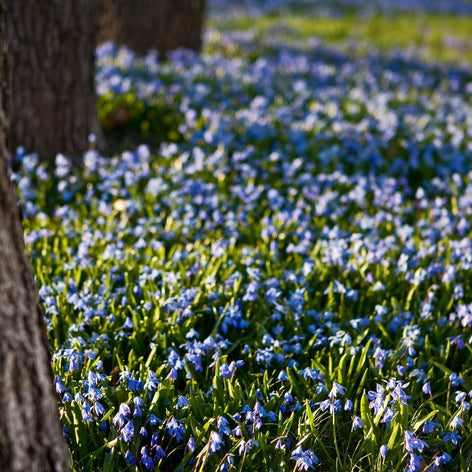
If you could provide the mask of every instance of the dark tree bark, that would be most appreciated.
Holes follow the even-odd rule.
[[[0,0],[0,470],[7,472],[32,471],[63,472],[69,468],[69,454],[63,437],[58,414],[58,407],[53,388],[53,379],[45,327],[40,313],[31,269],[25,253],[23,234],[16,199],[8,176],[5,137],[7,128],[8,80],[8,64],[6,55],[5,14],[4,0]]]
[[[100,9],[99,16],[99,31],[98,44],[110,40],[118,44],[127,46],[139,53],[144,54],[150,49],[156,49],[162,57],[166,57],[168,52],[181,47],[200,51],[202,44],[202,34],[205,11],[205,0],[99,0]]]
[[[88,135],[92,132],[98,133],[94,80],[94,51],[96,43],[96,0],[5,0],[7,11],[7,29],[12,75],[12,108],[7,142],[10,152],[14,152],[18,146],[24,146],[28,152],[37,152],[43,160],[53,161],[56,154],[60,152],[77,161],[88,146]]]

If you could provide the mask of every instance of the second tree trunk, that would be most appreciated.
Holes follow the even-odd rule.
[[[200,51],[202,44],[202,33],[205,8],[205,0],[137,0],[132,2],[128,0],[99,0],[100,9],[99,20],[99,43],[109,40],[121,45],[125,45],[139,53],[144,54],[150,49],[156,49],[162,57],[167,56],[168,52],[181,47]]]

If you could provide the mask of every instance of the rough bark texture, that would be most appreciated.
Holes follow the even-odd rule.
[[[8,81],[8,64],[6,58],[5,15],[4,0],[0,0],[0,170],[0,470],[5,472],[30,471],[66,471],[69,465],[69,457],[59,420],[57,403],[53,387],[53,380],[45,328],[37,303],[37,293],[32,277],[32,272],[25,253],[23,234],[16,199],[9,178],[7,167],[5,138],[7,127]]]
[[[99,0],[99,31],[98,44],[110,40],[118,44],[127,46],[139,53],[144,54],[150,49],[156,49],[162,57],[166,57],[168,52],[181,47],[200,51],[202,44],[202,33],[205,10],[205,0]]]
[[[12,153],[19,146],[24,146],[28,152],[37,152],[43,160],[53,161],[59,151],[77,161],[88,145],[88,135],[92,132],[98,132],[96,114],[94,78],[94,50],[96,43],[96,0],[5,0],[7,11],[7,29],[12,75],[12,108],[10,120],[10,128],[7,140],[8,148]]]

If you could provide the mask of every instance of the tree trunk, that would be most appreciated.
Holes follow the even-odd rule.
[[[156,49],[162,57],[166,57],[169,51],[182,47],[199,51],[201,51],[203,23],[205,11],[205,0],[99,0],[99,31],[98,44],[110,40],[118,44],[127,46],[139,53],[144,54],[150,49]]]
[[[95,12],[96,0],[6,0],[7,14],[7,29],[12,75],[12,108],[10,120],[10,128],[7,139],[8,148],[13,154],[18,146],[24,146],[28,152],[37,152],[42,159],[53,162],[57,153],[62,153],[77,161],[88,146],[88,135],[92,132],[98,133],[94,81],[94,51],[96,43],[96,17]]]
[[[8,65],[6,53],[5,18],[5,0],[0,0],[0,470],[5,472],[30,471],[66,471],[69,465],[69,454],[63,437],[58,415],[58,407],[53,388],[53,380],[45,327],[38,308],[36,290],[32,277],[32,272],[25,253],[23,234],[17,204],[8,174],[5,142],[7,126],[8,82]]]

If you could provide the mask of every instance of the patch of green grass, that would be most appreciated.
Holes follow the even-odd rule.
[[[352,13],[337,17],[317,17],[312,14],[298,12],[291,14],[274,14],[258,18],[243,16],[225,21],[210,19],[209,26],[221,31],[242,30],[255,29],[262,36],[276,32],[286,35],[287,39],[295,39],[304,40],[310,37],[315,37],[329,45],[335,46],[350,41],[359,44],[359,52],[367,53],[368,48],[374,47],[384,50],[413,47],[420,50],[428,60],[443,62],[471,61],[472,57],[472,39],[470,33],[472,29],[472,17],[468,16],[429,14],[418,15],[406,14],[397,14],[389,16],[378,15],[366,18],[362,18]]]

